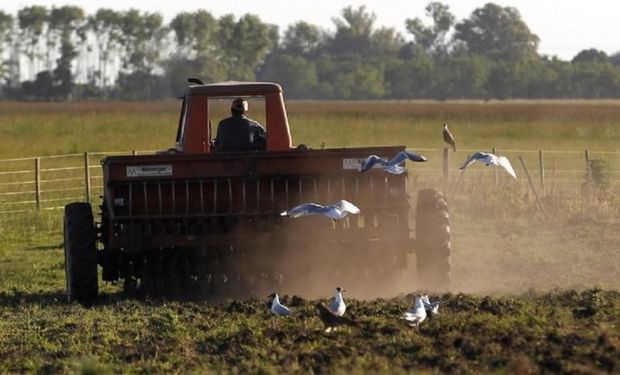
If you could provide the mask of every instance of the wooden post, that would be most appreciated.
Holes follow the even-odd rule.
[[[90,203],[91,190],[91,186],[89,166],[89,157],[88,152],[84,152],[84,167],[85,185],[86,202]]]
[[[498,182],[498,173],[497,168],[491,168],[493,169],[494,181],[494,186],[497,186]],[[497,151],[496,148],[493,148],[492,151],[493,154],[497,155]]]
[[[543,150],[539,150],[539,171],[541,188],[544,192],[545,186],[545,180],[544,163]]]
[[[445,147],[443,149],[443,177],[445,189],[447,188],[449,181],[449,149]]]
[[[592,172],[591,168],[589,151],[586,148],[585,153],[586,169],[587,183],[590,184],[592,183]]]
[[[36,209],[40,211],[41,205],[41,182],[40,157],[36,157],[35,160],[35,195]]]
[[[519,159],[521,163],[528,180],[531,189],[534,195],[539,209],[544,216],[548,219],[548,217],[541,203],[534,185],[531,178],[528,170],[522,157],[519,154]]]
[[[553,194],[553,192],[555,187],[556,179],[556,174],[555,161],[555,157],[553,157],[552,160],[552,185],[551,190]]]

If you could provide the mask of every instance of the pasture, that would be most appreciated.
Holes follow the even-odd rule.
[[[620,168],[620,101],[514,101],[500,102],[291,102],[287,106],[295,145],[303,143],[315,148],[402,144],[425,153],[434,162],[409,172],[410,203],[415,204],[416,191],[423,186],[442,187],[440,167],[441,123],[448,122],[457,140],[458,152],[450,160],[452,182],[448,185],[453,245],[453,284],[449,293],[432,293],[444,302],[438,316],[423,323],[419,332],[406,326],[398,317],[411,302],[404,292],[388,291],[377,300],[363,301],[355,298],[363,294],[347,284],[350,316],[359,321],[359,326],[325,335],[309,299],[289,296],[283,301],[300,313],[293,319],[271,318],[263,297],[247,301],[224,301],[216,304],[205,301],[136,300],[124,298],[118,285],[104,285],[101,301],[91,308],[65,304],[61,210],[7,214],[0,216],[0,373],[115,372],[229,373],[324,372],[482,372],[517,373],[542,372],[619,372],[620,265],[620,204],[617,172]],[[0,159],[76,153],[166,149],[174,145],[179,103],[0,103]],[[467,173],[462,185],[455,192],[456,169],[469,151],[495,147],[510,157],[520,178],[516,184],[501,174],[494,185],[492,171],[481,166]],[[606,162],[603,172],[610,183],[584,191],[585,165],[582,152],[587,149]],[[516,156],[523,155],[533,175],[547,218],[539,212]],[[535,172],[537,149],[547,150],[547,186],[541,188]],[[261,121],[265,116],[258,110],[251,103],[250,116]],[[216,108],[214,120],[225,116],[226,108]],[[404,287],[407,293],[416,291],[415,283]],[[332,290],[317,293],[326,300]]]

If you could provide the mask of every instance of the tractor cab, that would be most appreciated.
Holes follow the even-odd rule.
[[[205,84],[198,80],[192,79],[191,84],[184,95],[176,142],[176,150],[185,154],[207,154],[214,151],[212,143],[215,133],[211,126],[215,115],[222,112],[216,110],[217,103],[224,99],[232,100],[237,97],[248,98],[260,98],[264,104],[265,127],[267,132],[267,138],[266,151],[283,151],[291,149],[291,136],[284,104],[281,86],[275,83],[261,82],[241,82],[231,81],[219,83]]]

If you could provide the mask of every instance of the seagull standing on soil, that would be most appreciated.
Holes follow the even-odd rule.
[[[443,131],[443,138],[446,143],[451,146],[452,146],[453,151],[456,152],[456,147],[454,138],[451,132],[449,131],[447,123],[444,123],[443,126],[444,126]]]
[[[315,203],[305,203],[294,207],[279,214],[282,216],[294,218],[311,215],[324,215],[335,220],[339,220],[343,219],[350,214],[360,214],[360,209],[351,202],[344,200],[340,200],[339,202],[325,206]]]
[[[359,172],[365,172],[372,168],[378,163],[386,172],[393,174],[401,174],[405,172],[405,168],[401,164],[407,160],[418,162],[423,162],[427,161],[427,158],[421,155],[411,152],[405,150],[400,152],[389,161],[376,155],[370,155],[363,161],[359,168]]]
[[[278,294],[274,293],[269,297],[272,298],[271,306],[271,310],[275,315],[282,316],[289,316],[293,314],[292,310],[285,306],[280,303]]]
[[[507,157],[503,156],[498,156],[494,154],[490,153],[480,152],[480,151],[469,155],[463,164],[459,169],[464,170],[469,166],[475,162],[479,161],[487,165],[500,166],[510,175],[515,179],[517,179],[516,174],[510,162]]]
[[[433,302],[431,303],[429,299],[428,295],[424,295],[423,294],[422,299],[427,315],[430,314],[434,315],[438,314],[438,310],[440,302],[439,301]]]
[[[324,305],[319,301],[315,306],[319,312],[319,317],[326,327],[325,332],[330,332],[334,329],[339,325],[347,325],[354,326],[358,323],[346,317],[344,317],[335,315]]]
[[[415,302],[413,306],[408,310],[404,314],[402,318],[407,321],[410,326],[415,327],[419,329],[419,325],[425,320],[427,315],[423,300],[421,295],[417,295],[415,298]]]
[[[339,316],[345,315],[344,314],[346,310],[346,305],[343,298],[342,293],[346,291],[346,290],[338,286],[335,290],[336,292],[333,300],[329,306],[329,310],[335,315],[341,317]]]

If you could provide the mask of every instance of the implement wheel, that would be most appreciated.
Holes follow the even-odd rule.
[[[444,290],[449,287],[451,276],[451,252],[450,224],[447,200],[442,192],[432,189],[422,189],[418,195],[415,226],[416,230],[416,259],[418,279],[422,287],[437,290]]]
[[[68,302],[77,301],[84,305],[90,305],[95,302],[98,292],[96,236],[91,206],[89,203],[78,202],[65,205],[64,220],[64,243],[65,261],[66,283]]]

